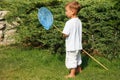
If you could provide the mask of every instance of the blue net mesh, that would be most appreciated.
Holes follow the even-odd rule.
[[[45,7],[41,7],[38,11],[38,17],[39,21],[46,30],[49,30],[53,23],[53,16],[51,12]]]

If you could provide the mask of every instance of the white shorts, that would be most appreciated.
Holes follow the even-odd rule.
[[[76,50],[78,51],[66,51],[66,55],[65,64],[68,69],[77,68],[77,66],[80,66],[82,62],[80,51],[81,50]]]

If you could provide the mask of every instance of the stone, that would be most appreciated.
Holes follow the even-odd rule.
[[[13,29],[9,30],[5,32],[5,37],[9,37],[14,35],[16,33],[16,29]]]
[[[10,23],[6,22],[8,21],[4,19],[6,18],[4,18],[5,16],[9,11],[0,11],[0,46],[5,46],[3,45],[7,46],[6,45],[14,44],[16,42],[15,40],[15,36],[17,29],[15,28],[21,24],[18,22],[21,22],[21,19],[18,17],[13,21]]]
[[[5,23],[0,23],[0,30],[1,30],[5,29],[6,25]]]
[[[7,45],[15,43],[15,39],[14,36],[16,32],[16,29],[13,29],[6,31],[4,37],[4,39],[2,43],[3,45]]]
[[[2,35],[2,30],[0,30],[0,42],[2,37],[3,33]]]
[[[0,20],[4,19],[4,16],[10,11],[0,11]]]

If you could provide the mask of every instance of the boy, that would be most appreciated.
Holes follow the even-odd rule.
[[[81,49],[82,51],[82,24],[80,20],[77,16],[77,15],[80,10],[80,6],[78,2],[76,1],[72,1],[74,2],[68,2],[70,3],[66,4],[65,8],[66,12],[65,10],[66,15],[69,19],[66,23],[62,33],[63,33],[63,37],[67,39],[65,40],[66,44],[66,57],[65,62],[66,66],[70,71],[70,73],[65,77],[67,78],[71,78],[75,77],[75,75],[76,73],[81,72],[81,68],[80,66],[82,62],[80,52]]]

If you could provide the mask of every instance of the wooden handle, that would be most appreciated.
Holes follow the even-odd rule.
[[[58,31],[62,33],[62,31],[54,25],[53,25]]]
[[[92,56],[87,52],[85,50],[81,50],[84,52],[95,61],[100,65],[106,70],[108,70],[108,68],[106,67],[101,63]]]

